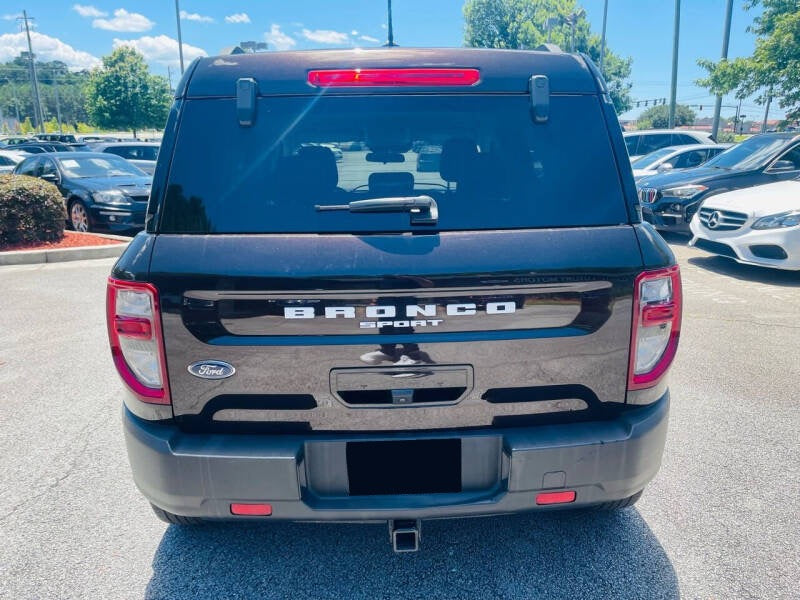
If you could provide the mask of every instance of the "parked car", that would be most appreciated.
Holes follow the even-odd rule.
[[[650,153],[632,162],[631,166],[633,170],[634,178],[638,180],[643,177],[659,173],[684,169],[699,166],[731,146],[731,144],[694,144],[683,146],[669,146]]]
[[[70,152],[74,151],[73,148],[68,145],[58,142],[45,142],[32,140],[21,144],[14,145],[13,150],[23,151],[32,154],[36,154],[52,152]]]
[[[416,168],[417,172],[435,172],[439,171],[440,165],[440,160],[442,151],[442,147],[437,145],[426,145],[420,147],[418,150]]]
[[[115,155],[96,153],[76,152],[71,154],[63,153],[47,153],[28,157],[15,168],[14,173],[36,177],[52,182],[59,188],[66,201],[68,224],[77,231],[92,231],[99,230],[126,233],[142,229],[150,190],[151,177],[124,159]]]
[[[643,218],[654,225],[657,229],[690,235],[689,223],[700,205],[706,198],[726,191],[797,178],[800,174],[800,136],[795,133],[774,133],[754,136],[726,150],[699,167],[673,173],[668,172],[638,179],[637,183]]]
[[[14,169],[16,165],[26,158],[29,154],[24,152],[20,152],[12,150],[0,150],[0,174],[11,173]]]
[[[187,525],[203,520],[388,521],[395,551],[417,550],[421,518],[458,517],[593,506],[612,510],[633,504],[659,467],[666,435],[669,398],[666,378],[680,335],[681,278],[670,247],[636,216],[637,199],[618,121],[597,69],[584,55],[502,49],[377,49],[240,54],[234,62],[200,57],[182,81],[158,159],[146,230],[135,238],[113,268],[108,284],[108,329],[114,363],[125,385],[124,429],[134,480],[161,519]],[[443,139],[439,173],[416,180],[403,157],[415,139]],[[338,162],[326,142],[361,140],[370,150]]]
[[[51,142],[58,142],[66,144],[72,144],[77,143],[76,135],[70,134],[42,133],[39,133],[32,136],[37,140]]]
[[[32,138],[25,136],[6,136],[0,139],[0,147],[4,147],[13,146],[25,143],[32,141]]]
[[[752,264],[786,270],[800,270],[800,180],[790,180],[723,193],[705,201],[689,226],[694,236],[690,244],[708,252],[731,258],[741,263]]]
[[[652,130],[640,130],[622,133],[631,162],[645,155],[665,147],[672,146],[700,144],[715,144],[710,132],[687,130],[679,130],[656,129]]]
[[[114,154],[126,159],[147,173],[152,175],[154,171],[159,150],[161,144],[145,142],[115,142],[107,143],[101,142],[91,144],[91,149],[96,152],[101,152]]]

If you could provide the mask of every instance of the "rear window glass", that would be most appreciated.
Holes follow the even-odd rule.
[[[160,228],[161,232],[190,233],[370,232],[375,231],[458,230],[606,225],[628,221],[618,174],[597,96],[553,96],[547,125],[532,123],[527,96],[429,95],[276,97],[258,99],[254,126],[239,127],[234,99],[189,100],[185,104],[168,183]],[[411,226],[409,213],[317,211],[315,205],[345,205],[361,199],[431,196],[438,205],[439,218],[436,226]]]

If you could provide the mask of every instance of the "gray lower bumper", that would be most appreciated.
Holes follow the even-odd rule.
[[[261,517],[233,517],[228,510],[231,502],[262,502],[272,504],[273,514],[265,519],[365,521],[454,517],[508,513],[549,507],[535,505],[535,496],[542,490],[575,489],[577,498],[570,508],[626,498],[641,490],[653,478],[659,467],[666,437],[669,403],[668,393],[653,405],[629,411],[612,421],[595,422],[501,430],[471,430],[405,435],[340,434],[304,436],[268,436],[185,434],[173,426],[144,421],[124,410],[125,436],[135,482],[146,497],[155,505],[176,515],[232,519]],[[347,441],[414,438],[461,438],[463,448],[472,448],[470,460],[462,459],[463,480],[474,484],[460,493],[357,497],[319,491],[314,481],[322,472],[330,487],[347,467],[335,456]],[[497,477],[486,479],[494,471]]]

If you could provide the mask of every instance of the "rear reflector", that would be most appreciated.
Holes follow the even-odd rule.
[[[576,491],[559,491],[557,492],[549,492],[541,493],[536,496],[536,505],[542,505],[569,503],[574,502],[576,497]]]
[[[419,68],[409,69],[355,69],[313,70],[308,72],[308,83],[316,87],[358,87],[381,86],[468,86],[476,84],[480,78],[480,74],[477,69],[467,68]]]
[[[272,513],[272,508],[270,504],[263,504],[259,503],[255,504],[247,503],[231,503],[230,508],[231,514],[245,516],[270,516]]]

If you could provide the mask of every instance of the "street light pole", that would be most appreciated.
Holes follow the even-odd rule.
[[[762,126],[761,133],[766,133],[768,117],[769,111],[772,98],[772,90],[771,86],[768,92],[766,106]]]
[[[721,56],[722,60],[727,60],[731,26],[733,0],[727,0],[725,19],[723,31],[723,40]],[[716,139],[718,133],[722,99],[722,95],[716,95],[715,107],[712,125],[712,137]]]
[[[184,62],[182,44],[182,39],[180,17],[179,0],[175,0],[175,6],[177,25],[177,38],[179,54],[181,76],[184,72]]]
[[[32,87],[34,99],[34,113],[37,123],[37,128],[42,134],[44,131],[43,114],[41,104],[39,91],[35,64],[31,41],[29,26],[29,19],[25,10],[23,10],[23,15],[22,19],[24,23],[27,38],[29,65],[32,82]]]
[[[604,63],[604,59],[606,39],[607,12],[608,10],[608,0],[604,0],[604,8],[602,26],[601,43],[599,63],[599,68],[600,72],[604,75],[603,67]]]
[[[669,129],[675,128],[676,102],[676,94],[678,66],[679,39],[680,23],[680,0],[675,0],[674,32],[673,41],[672,73],[671,82],[669,117]]]

